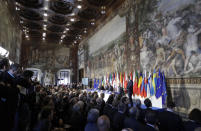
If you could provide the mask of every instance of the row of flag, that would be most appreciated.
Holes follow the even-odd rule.
[[[164,73],[161,73],[159,68],[159,71],[157,72],[156,73],[155,69],[153,73],[149,72],[148,77],[146,71],[143,73],[138,73],[136,70],[133,74],[132,72],[129,74],[130,78],[133,82],[133,95],[142,96],[140,97],[147,98],[153,96],[155,96],[158,100],[158,98],[162,97],[162,104],[165,105],[166,101],[167,94],[166,91],[166,82]],[[128,77],[127,73],[110,73],[110,74],[103,76],[102,79],[94,79],[94,88],[98,88],[99,85],[106,86],[107,83],[109,83],[115,88],[122,86],[124,89],[126,93],[127,89],[127,84],[129,80]]]

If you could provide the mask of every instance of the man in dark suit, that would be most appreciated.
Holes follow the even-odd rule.
[[[120,131],[123,127],[123,123],[126,115],[125,115],[127,107],[126,106],[124,103],[119,103],[118,107],[118,111],[114,113],[114,115],[112,121],[112,126],[115,131]]]
[[[145,129],[147,131],[157,131],[158,129],[157,125],[156,127],[157,121],[157,119],[156,112],[155,112],[152,110],[147,110],[145,117],[146,124]]]
[[[14,126],[14,119],[16,112],[17,107],[19,104],[19,90],[16,86],[16,76],[18,73],[20,66],[18,64],[14,64],[10,67],[9,71],[5,72],[4,77],[4,81],[6,85],[6,90],[5,92],[6,96],[5,100],[6,98],[4,109],[5,107],[5,111],[2,117],[4,118],[3,124],[7,131],[11,131]]]
[[[158,113],[158,118],[160,125],[159,124],[159,129],[163,131],[183,131],[184,129],[182,120],[179,115],[178,115],[175,113],[174,113],[173,109],[175,106],[173,102],[169,102],[167,105],[167,109],[165,111],[161,112]]]
[[[113,92],[111,91],[113,91],[113,87],[110,83],[109,86],[109,91]]]
[[[133,90],[133,82],[130,78],[130,76],[128,76],[129,81],[128,82],[127,87],[128,95],[131,106],[132,108],[133,104],[132,98]]]
[[[135,131],[144,131],[144,126],[138,121],[137,121],[139,114],[139,109],[135,107],[131,107],[129,110],[129,117],[126,117],[124,121],[124,128],[130,128]]]
[[[195,108],[189,113],[189,120],[184,122],[184,127],[186,131],[195,131],[196,128],[201,127],[201,111],[199,109]]]
[[[7,91],[8,93],[7,89],[8,89],[5,82],[5,73],[6,75],[8,68],[9,70],[9,60],[7,59],[2,59],[0,62],[0,124],[1,122],[0,127],[0,129],[8,129],[8,126],[7,121],[4,120],[8,118],[5,117],[8,117],[4,114],[7,112]]]

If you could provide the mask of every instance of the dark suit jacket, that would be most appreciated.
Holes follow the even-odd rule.
[[[121,131],[122,128],[123,130],[123,124],[124,126],[123,122],[124,124],[125,115],[124,114],[117,111],[117,113],[116,111],[113,117],[113,129],[116,131]]]
[[[176,114],[172,112],[168,111],[162,111],[164,112],[159,112],[158,115],[158,119],[160,124],[159,125],[159,129],[162,131],[183,131],[184,129],[182,120],[179,115]]]
[[[201,127],[201,124],[198,123],[194,121],[187,121],[182,123],[184,123],[184,125],[185,131],[194,131],[196,128]]]
[[[108,116],[109,117],[111,126],[112,126],[112,122],[114,114],[117,110],[116,109],[111,106],[113,105],[105,104],[105,106],[103,110],[103,114]]]
[[[133,94],[133,81],[131,80],[130,79],[127,85],[127,90],[129,95]]]
[[[97,127],[96,123],[87,123],[85,127],[85,130],[83,131],[98,131],[98,127]]]
[[[124,128],[130,128],[134,130],[135,131],[145,131],[145,129],[144,125],[143,125],[134,118],[130,117],[126,117],[124,121]]]
[[[3,80],[6,85],[5,92],[4,91],[6,101],[4,103],[3,107],[1,107],[3,112],[0,113],[1,117],[0,121],[1,120],[3,119],[3,124],[2,122],[0,128],[4,129],[9,131],[14,125],[14,119],[18,103],[19,97],[18,98],[19,90],[16,86],[16,82],[15,78],[14,78],[9,74],[7,73],[9,72],[5,72],[3,78]],[[2,127],[3,126],[5,127]]]
[[[158,131],[156,129],[151,126],[147,125],[145,127],[145,131]],[[174,131],[174,130],[173,129],[173,131]]]

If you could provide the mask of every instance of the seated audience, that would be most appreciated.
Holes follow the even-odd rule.
[[[135,107],[131,107],[129,110],[129,114],[128,117],[125,118],[124,123],[124,127],[126,128],[130,128],[135,131],[143,131],[144,127],[138,120],[139,114],[140,113],[139,109]]]
[[[63,131],[67,130],[74,131],[112,131],[110,130],[119,131],[184,131],[182,130],[191,131],[199,131],[201,127],[201,114],[199,109],[194,109],[190,112],[188,121],[183,122],[180,116],[173,111],[174,103],[168,103],[167,109],[159,111],[152,110],[152,102],[147,98],[144,102],[146,109],[141,109],[141,101],[138,99],[133,103],[137,106],[129,108],[129,101],[128,97],[124,96],[123,89],[120,84],[119,94],[111,94],[105,103],[105,94],[96,92],[83,90],[81,83],[73,83],[66,85],[53,86],[49,85],[44,87],[38,82],[30,80],[34,72],[26,71],[22,71],[21,67],[17,64],[9,65],[8,59],[4,59],[0,61],[0,129],[7,131]],[[103,90],[106,89],[110,91],[114,90],[112,86],[108,82],[106,87],[99,87]]]
[[[175,106],[176,105],[172,102],[168,102],[167,107],[168,108],[164,111],[158,113],[158,118],[160,125],[159,124],[159,129],[162,131],[182,131],[184,130],[183,125],[183,123],[181,117],[175,113],[173,109]]]

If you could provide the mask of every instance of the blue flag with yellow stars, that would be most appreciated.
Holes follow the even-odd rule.
[[[157,99],[162,96],[162,92],[163,80],[162,74],[161,73],[159,68],[158,78],[157,79],[156,90],[156,94],[155,95]]]
[[[164,72],[163,73],[163,79],[162,92],[162,105],[165,105],[166,103],[167,94],[166,89],[166,84]]]

